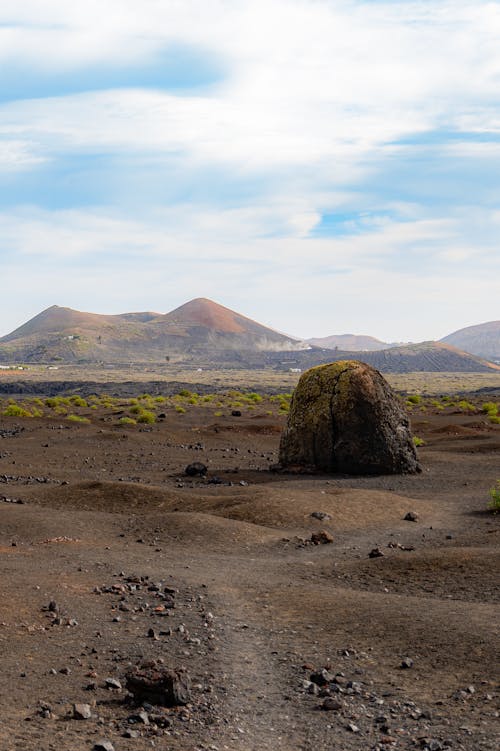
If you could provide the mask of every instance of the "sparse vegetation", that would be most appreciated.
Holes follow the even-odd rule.
[[[490,497],[491,499],[489,505],[489,509],[495,513],[500,513],[500,479],[497,481],[495,486],[490,489]]]
[[[74,414],[71,414],[67,416],[68,420],[75,423],[88,424],[90,424],[91,421],[87,418],[86,417]]]
[[[421,403],[422,399],[421,395],[415,394],[413,395],[409,395],[407,398],[407,402],[411,405],[417,405]]]
[[[154,413],[146,410],[142,410],[137,417],[137,422],[144,424],[154,424],[156,421],[156,417]]]
[[[28,418],[33,416],[31,412],[20,405],[16,404],[8,404],[8,406],[4,409],[2,415],[10,417],[26,417]]]
[[[119,424],[124,426],[127,425],[136,425],[137,423],[138,422],[134,419],[126,416],[124,416],[119,419]]]
[[[417,436],[413,436],[413,442],[415,447],[420,447],[424,445],[425,445],[425,441],[421,438]]]

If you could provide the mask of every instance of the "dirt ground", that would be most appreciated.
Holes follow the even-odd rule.
[[[88,425],[53,418],[0,417],[0,556],[2,595],[0,602],[1,695],[0,748],[9,751],[81,751],[96,748],[137,751],[152,748],[191,751],[427,749],[498,749],[499,517],[487,511],[488,492],[500,476],[500,426],[480,415],[441,410],[412,414],[413,430],[425,443],[418,450],[423,472],[414,476],[353,477],[274,474],[268,469],[277,459],[280,431],[286,418],[257,410],[238,416],[206,406],[179,414],[172,409],[154,425],[121,426],[96,409]],[[184,667],[191,677],[191,701],[184,707],[136,706],[124,687],[127,670],[144,661],[177,669]],[[207,478],[186,478],[184,468],[193,460],[208,465]],[[312,545],[310,536],[321,529],[331,533],[333,543]],[[89,704],[87,719],[75,719],[74,704]],[[404,520],[407,511],[417,513],[417,521]],[[368,557],[375,547],[384,555]]]

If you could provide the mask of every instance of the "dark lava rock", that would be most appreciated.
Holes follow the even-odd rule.
[[[206,465],[200,462],[193,462],[186,467],[185,472],[186,476],[205,476],[208,470]]]
[[[320,531],[312,533],[311,538],[311,542],[316,545],[325,544],[329,544],[333,543],[334,539],[332,535],[328,531],[324,530],[320,530]]]
[[[231,416],[236,417],[241,417],[242,415],[241,411],[239,410],[232,410],[231,415]]]
[[[185,671],[168,669],[163,667],[136,667],[127,673],[126,680],[126,687],[134,697],[135,701],[139,703],[146,702],[155,705],[170,707],[184,705],[190,702],[190,677]]]
[[[294,392],[286,427],[281,438],[279,458],[281,467],[300,466],[326,472],[361,475],[414,473],[420,471],[409,425],[409,419],[395,393],[379,372],[367,364],[350,359],[312,368],[302,375]]]
[[[418,515],[416,512],[410,511],[404,516],[404,520],[413,522],[417,522],[418,520]]]

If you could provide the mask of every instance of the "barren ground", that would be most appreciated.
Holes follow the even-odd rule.
[[[369,478],[279,475],[267,471],[277,457],[280,430],[286,418],[258,409],[233,418],[229,410],[206,406],[177,413],[171,409],[156,425],[119,426],[105,410],[93,410],[90,425],[54,418],[0,417],[0,561],[3,591],[0,602],[1,696],[0,748],[9,751],[84,751],[104,738],[118,751],[150,749],[250,751],[316,749],[498,749],[498,517],[487,512],[488,492],[500,476],[500,426],[480,415],[438,410],[413,414],[413,431],[426,442],[419,451],[423,472],[415,476]],[[148,707],[145,725],[124,689],[106,687],[106,678],[123,680],[129,666],[145,660],[161,660],[167,667],[185,667],[192,679],[192,702],[186,707],[167,709]],[[184,468],[191,461],[203,461],[209,468],[207,479],[184,477]],[[309,677],[324,667],[331,673],[328,689],[316,690]],[[310,534],[323,528],[333,536],[332,544],[310,545]],[[73,720],[73,703],[90,704],[91,718]],[[161,594],[166,586],[175,590],[175,608],[165,607]],[[328,692],[338,702],[333,710],[320,709]],[[416,522],[403,520],[409,510],[419,515]],[[380,558],[367,557],[376,546],[384,553]],[[311,516],[314,511],[330,515],[322,521]],[[413,660],[411,668],[401,668],[404,658]],[[55,600],[57,612],[46,610]]]

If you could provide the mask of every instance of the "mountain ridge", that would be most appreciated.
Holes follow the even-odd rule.
[[[55,305],[51,306],[0,339],[0,362],[53,363],[110,363],[173,362],[196,363],[205,367],[272,367],[276,369],[293,366],[301,369],[325,362],[354,356],[385,372],[435,371],[464,372],[500,370],[499,366],[484,358],[456,347],[446,340],[414,344],[390,345],[368,336],[340,335],[303,341],[270,328],[207,298],[195,298],[167,313],[145,311],[117,314],[100,314],[83,312]],[[331,345],[336,341],[343,345],[334,344],[333,349],[321,345],[326,341]]]

